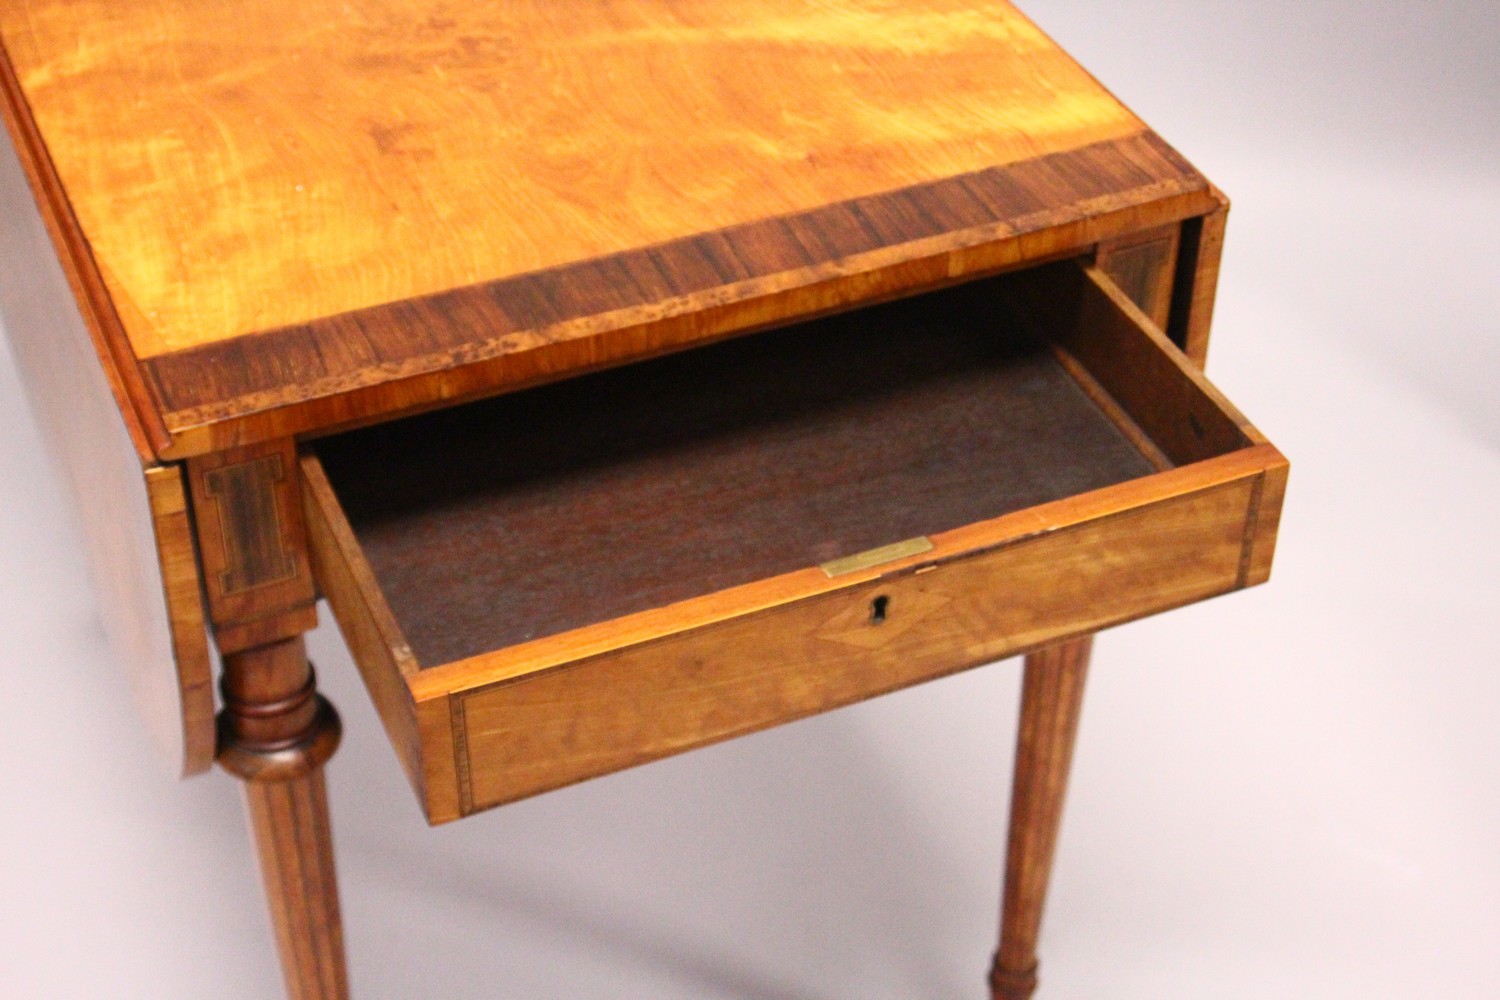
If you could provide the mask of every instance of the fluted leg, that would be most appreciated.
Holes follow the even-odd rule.
[[[243,779],[250,824],[290,1000],[347,1000],[348,990],[330,823],[322,768],[337,746],[341,727],[332,706],[316,694],[313,673],[306,660],[302,638],[295,638],[225,657],[225,709],[221,717],[221,765]]]
[[[329,818],[322,768],[335,751],[342,731],[333,707],[317,694],[313,670],[307,659],[303,634],[316,626],[316,591],[308,553],[294,442],[288,439],[263,442],[189,459],[187,465],[204,589],[223,668],[221,683],[224,705],[218,721],[218,762],[243,782],[252,831],[290,1000],[346,1000],[348,992]]]
[[[342,933],[325,791],[321,769],[305,776],[278,782],[252,782],[245,785],[245,796],[289,996],[295,1000],[334,1000],[348,995],[343,956]]]
[[[1033,653],[1025,660],[1020,728],[1015,765],[999,947],[989,978],[994,1000],[1028,1000],[1037,986],[1037,938],[1054,855],[1092,645],[1090,636]]]

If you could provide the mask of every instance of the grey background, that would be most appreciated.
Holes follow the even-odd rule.
[[[1500,676],[1492,631],[1500,610],[1500,397],[1492,388],[1499,367],[1500,21],[1491,3],[1033,3],[1026,10],[1235,199],[1209,374],[1293,460],[1294,470],[1272,584],[1106,633],[1099,643],[1043,944],[1044,998],[1482,998],[1500,995]],[[360,998],[979,998],[994,931],[1018,671],[1008,663],[436,829],[426,829],[337,635],[327,623],[311,640],[324,686],[344,712],[349,736],[329,771],[355,992]],[[177,785],[161,777],[103,645],[79,551],[6,351],[0,353],[0,671],[0,997],[267,999],[280,985],[235,787],[220,775]]]

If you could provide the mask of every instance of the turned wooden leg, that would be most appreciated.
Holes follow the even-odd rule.
[[[336,748],[340,734],[340,721],[329,703],[316,694],[314,676],[306,658],[303,640],[299,637],[226,656],[223,688],[226,707],[220,718],[220,764],[244,781],[249,818],[290,1000],[346,1000],[348,992],[330,825],[322,767]]]
[[[1037,988],[1037,937],[1058,834],[1093,638],[1086,637],[1033,653],[1025,661],[1020,726],[1015,765],[999,947],[989,976],[994,1000],[1027,1000]]]
[[[218,758],[222,767],[243,780],[250,822],[290,1000],[346,1000],[348,992],[323,766],[337,748],[341,725],[331,705],[318,695],[302,634],[316,626],[316,590],[311,573],[293,442],[269,441],[188,460],[188,474],[205,591],[223,666]]]

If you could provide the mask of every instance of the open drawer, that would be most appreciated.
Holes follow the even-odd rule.
[[[312,442],[302,460],[315,571],[430,820],[436,822],[841,705],[1266,580],[1288,465],[1104,275],[1084,263],[1065,261]]]

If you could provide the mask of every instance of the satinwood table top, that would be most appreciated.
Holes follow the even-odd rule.
[[[1207,183],[1009,3],[966,0],[617,0],[467,4],[429,0],[257,0],[0,0],[1,75],[7,119],[84,286],[97,339],[124,401],[161,459],[354,423],[555,377],[1064,252],[1116,232],[1182,218],[1212,206]]]

